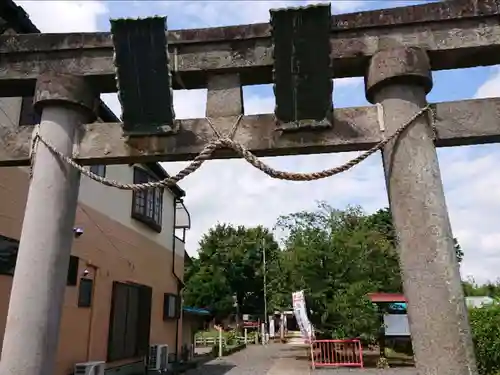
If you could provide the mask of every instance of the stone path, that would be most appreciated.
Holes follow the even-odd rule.
[[[310,375],[382,375],[416,375],[415,368],[401,368],[385,370],[373,369],[347,369],[343,368],[333,369],[321,369],[311,370],[307,347],[294,346],[283,344],[271,344],[265,347],[261,345],[251,345],[247,348],[230,356],[210,361],[195,369],[187,371],[186,375]]]
[[[281,350],[285,345],[274,344],[266,347],[259,345],[250,345],[245,349],[222,359],[216,359],[206,363],[198,368],[186,372],[186,375],[266,375],[280,355]]]

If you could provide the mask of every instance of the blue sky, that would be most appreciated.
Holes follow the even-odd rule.
[[[211,161],[180,184],[187,192],[186,204],[191,213],[193,224],[185,246],[190,254],[195,254],[200,236],[218,221],[237,224],[273,226],[278,215],[314,208],[317,200],[325,200],[338,209],[350,205],[361,205],[368,213],[387,205],[387,200],[380,155],[374,155],[351,171],[328,179],[314,182],[298,183],[273,180],[240,160]],[[465,252],[462,276],[472,276],[478,281],[500,278],[500,177],[497,166],[500,159],[500,149],[498,145],[440,149],[438,153],[453,230]],[[270,8],[299,5],[305,1],[189,1],[75,1],[37,1],[19,1],[35,24],[44,32],[97,31],[109,31],[109,18],[167,15],[170,29],[207,27],[268,21]],[[498,96],[500,91],[500,67],[488,67],[434,72],[434,87],[428,98],[430,102]],[[356,153],[285,157],[266,159],[273,167],[293,171],[314,171],[340,164],[356,156]],[[178,118],[204,117],[206,90],[192,90],[174,92],[174,104]],[[334,103],[337,107],[366,105],[362,80],[356,78],[335,80]],[[273,112],[274,100],[270,85],[244,87],[245,114]],[[338,13],[424,3],[424,1],[345,1],[332,2],[332,13]],[[104,99],[117,114],[121,112],[115,95],[105,95]],[[167,171],[174,173],[184,167],[184,163],[163,164]]]

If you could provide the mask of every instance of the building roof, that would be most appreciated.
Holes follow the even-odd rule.
[[[373,303],[391,303],[394,307],[398,307],[395,305],[400,305],[401,308],[406,308],[407,300],[403,294],[391,293],[369,293],[368,296]],[[467,307],[480,307],[492,304],[496,301],[492,297],[486,296],[466,296],[465,301]]]
[[[495,301],[492,297],[486,296],[468,296],[470,297],[465,297],[465,301],[468,308],[469,307],[477,308],[489,305],[494,303]]]
[[[383,293],[373,292],[375,293],[370,293],[368,294],[368,298],[374,303],[392,303],[399,302],[403,303],[407,301],[404,295],[399,293]]]
[[[203,315],[207,316],[211,314],[209,310],[207,309],[199,308],[195,307],[183,306],[183,312],[188,314],[197,315]]]
[[[25,34],[40,33],[41,31],[33,24],[28,15],[22,7],[17,5],[13,0],[2,0],[0,3],[0,34],[10,28],[19,33]],[[120,120],[106,104],[101,100],[98,109],[97,116],[105,122],[120,122]],[[160,164],[156,162],[146,163],[145,164],[158,178],[163,179],[170,177]],[[176,184],[169,189],[179,198],[185,196],[185,191]]]

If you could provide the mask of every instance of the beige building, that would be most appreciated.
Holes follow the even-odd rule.
[[[183,239],[175,237],[176,229],[189,229],[189,215],[182,202],[184,191],[178,187],[135,192],[112,189],[82,176],[75,228],[75,238],[68,270],[67,285],[55,375],[72,375],[76,363],[91,361],[106,361],[106,373],[133,374],[144,369],[144,359],[150,344],[167,344],[171,355],[176,353],[183,344],[189,344],[190,326],[183,336],[180,292],[183,286],[185,252]],[[11,286],[29,183],[28,168],[0,168],[0,340],[3,336]],[[167,174],[157,162],[143,165],[92,166],[92,170],[99,175],[125,183],[135,183],[166,178]],[[31,98],[3,98],[0,102],[0,126],[34,125],[39,120],[32,110]],[[2,32],[31,33],[39,32],[20,7],[6,0],[0,7]],[[103,103],[99,110],[100,121],[118,122],[116,117]]]

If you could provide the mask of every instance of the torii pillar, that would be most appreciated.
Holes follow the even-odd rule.
[[[446,204],[432,129],[429,122],[429,116],[422,115],[399,137],[387,145],[383,151],[384,168],[391,210],[398,239],[399,255],[404,291],[408,301],[409,322],[417,370],[420,375],[465,375],[478,374],[462,286]],[[365,80],[367,97],[372,103],[380,103],[383,107],[385,132],[388,137],[426,105],[426,94],[432,89],[432,79],[429,59],[425,50],[417,48],[402,48],[381,50],[372,57]]]
[[[73,239],[73,231],[79,190],[80,172],[64,162],[50,151],[43,143],[39,142],[33,167],[33,174],[28,194],[10,300],[0,363],[0,375],[50,375],[54,374],[67,274]],[[72,156],[74,145],[78,143],[82,124],[95,121],[94,109],[97,98],[83,77],[50,74],[41,76],[37,82],[34,99],[35,109],[41,112],[40,134],[58,150],[65,155]]]

